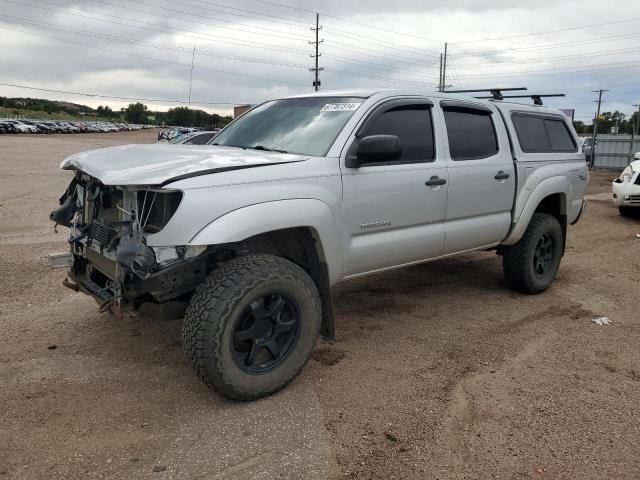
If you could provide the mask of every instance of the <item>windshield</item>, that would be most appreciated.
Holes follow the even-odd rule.
[[[213,144],[217,145],[260,149],[315,156],[325,156],[340,132],[354,112],[363,102],[365,98],[353,97],[307,97],[305,98],[284,99],[267,102],[251,110],[230,125],[216,136]]]

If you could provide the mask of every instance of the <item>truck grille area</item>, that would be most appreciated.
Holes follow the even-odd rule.
[[[103,246],[107,246],[111,240],[115,237],[117,233],[116,229],[105,226],[100,222],[96,220],[91,222],[89,230],[89,238],[97,242]]]

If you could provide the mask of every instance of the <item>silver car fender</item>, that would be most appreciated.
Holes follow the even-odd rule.
[[[190,241],[188,245],[217,245],[240,242],[259,234],[290,228],[306,227],[311,229],[318,245],[320,259],[327,263],[330,284],[333,285],[341,279],[342,271],[342,256],[338,233],[338,226],[329,206],[320,200],[312,199],[289,199],[256,204],[240,208],[225,214],[210,223],[197,233]]]
[[[514,217],[514,224],[508,236],[502,243],[502,245],[512,245],[518,242],[524,234],[537,208],[544,199],[549,196],[555,194],[561,194],[562,201],[561,210],[561,215],[567,215],[567,198],[571,198],[571,185],[566,176],[553,176],[542,181],[532,190],[519,214],[518,207],[519,201],[516,202],[516,214]],[[524,194],[527,190],[521,190],[520,195]]]

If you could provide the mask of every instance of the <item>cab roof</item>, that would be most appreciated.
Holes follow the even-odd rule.
[[[353,89],[351,90],[331,90],[305,93],[284,97],[285,98],[331,97],[340,96],[370,98],[376,96],[382,99],[386,97],[409,96],[425,96],[434,99],[446,99],[472,102],[478,104],[497,105],[502,111],[524,111],[555,114],[561,113],[559,110],[545,106],[535,105],[532,103],[525,103],[505,100],[483,99],[479,99],[469,95],[426,90],[390,89]]]

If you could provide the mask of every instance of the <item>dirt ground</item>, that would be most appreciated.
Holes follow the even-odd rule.
[[[180,322],[161,323],[142,318],[118,318],[98,312],[94,301],[61,285],[65,272],[46,268],[46,253],[66,250],[66,229],[56,234],[47,217],[71,176],[57,169],[61,159],[77,151],[125,143],[153,142],[156,131],[111,134],[21,137],[0,136],[0,467],[0,478],[119,478],[184,479],[255,478],[303,479],[311,478],[416,479],[545,478],[618,479],[640,478],[640,337],[638,299],[640,280],[640,220],[620,218],[614,205],[600,193],[609,192],[612,173],[593,173],[589,190],[594,196],[582,221],[569,229],[568,248],[557,279],[550,291],[538,296],[525,296],[506,289],[502,276],[500,258],[491,253],[471,254],[354,281],[335,288],[338,340],[321,343],[301,376],[277,396],[244,405],[223,400],[200,383],[181,359]],[[591,319],[610,316],[612,326],[596,326]]]

